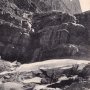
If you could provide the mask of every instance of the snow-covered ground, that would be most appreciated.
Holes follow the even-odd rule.
[[[50,60],[39,62],[26,64],[22,64],[21,66],[16,69],[16,71],[22,72],[25,71],[29,71],[40,70],[38,69],[42,68],[45,69],[43,68],[47,69],[61,67],[66,68],[64,67],[69,67],[73,65],[77,64],[81,65],[90,63],[90,61],[85,60],[81,60],[67,59],[52,59],[54,60]]]

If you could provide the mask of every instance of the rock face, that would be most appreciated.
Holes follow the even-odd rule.
[[[45,28],[41,30],[40,29],[40,33],[42,33],[42,36],[40,40],[40,44],[44,46],[45,44],[49,44],[52,48],[52,44],[55,46],[56,45],[65,43],[78,44],[76,45],[81,44],[86,42],[85,38],[87,38],[87,31],[84,26],[80,24],[70,23],[64,23],[62,24],[58,26],[59,25],[55,26],[50,26]],[[51,44],[50,42],[51,40]],[[48,48],[48,45],[47,46]]]
[[[52,5],[50,4],[51,2],[50,0],[43,1],[31,0],[25,0],[21,1],[15,0],[1,0],[0,3],[0,55],[3,59],[12,61],[17,60],[23,63],[26,62],[30,62],[40,61],[48,59],[59,58],[72,57],[81,55],[84,56],[88,53],[85,53],[90,50],[86,48],[88,44],[86,40],[87,38],[88,40],[88,32],[86,29],[86,27],[81,24],[77,24],[76,19],[76,17],[70,14],[65,13],[66,11],[64,12],[56,11],[52,11],[55,7],[55,10],[58,9],[60,9],[59,5],[56,5],[58,1],[62,6],[64,3],[68,5],[70,1],[68,0],[67,2],[62,0],[59,2],[58,0],[54,1],[52,0]],[[48,11],[50,12],[42,12],[43,11],[47,9],[42,8],[43,4],[44,4],[51,7],[51,10]],[[39,5],[41,5],[41,7],[43,10],[42,9],[40,13],[39,11],[37,11]],[[72,3],[77,3],[78,1],[77,2],[73,0]],[[50,55],[46,54],[49,53]],[[64,9],[63,5],[61,8],[63,7]],[[3,7],[2,5],[3,3]]]
[[[39,48],[35,50],[34,55],[32,60],[34,61],[32,62],[38,61],[47,60],[55,58],[55,59],[62,58],[69,58],[67,57],[78,55],[80,52],[77,46],[73,45],[65,44],[59,44],[61,45],[57,45],[53,47],[43,48]]]
[[[81,53],[81,52],[85,53],[86,51],[87,53],[87,49],[85,49],[85,52],[82,51],[83,50],[79,48],[82,47],[83,44],[84,46],[86,44],[86,40],[85,40],[87,37],[87,31],[83,25],[70,22],[68,23],[64,23],[60,25],[53,26],[49,26],[40,30],[41,31],[38,31],[40,35],[40,40],[39,38],[40,43],[40,47],[36,49],[34,53],[33,60],[37,61],[37,60],[57,58],[71,56],[76,55],[76,53],[78,53],[77,55]],[[82,45],[81,46],[79,47],[78,45]]]
[[[29,11],[35,12],[37,7],[36,6],[31,0],[13,0],[14,3],[21,9]]]
[[[75,22],[76,18],[73,16],[69,14],[55,11],[47,13],[39,13],[41,14],[37,13],[34,14],[32,20],[33,18],[32,22],[32,26],[35,30],[39,30],[45,28],[43,27],[52,26],[59,25],[63,23],[71,22]]]
[[[76,17],[78,21],[77,22],[85,26],[87,30],[88,34],[87,37],[88,35],[88,45],[90,41],[90,29],[89,31],[90,27],[90,24],[89,26],[90,20],[90,11],[85,12],[80,14],[75,14]]]
[[[32,61],[33,62],[37,61],[41,60],[40,61],[48,59],[59,58],[64,58],[70,56],[78,55],[77,53],[81,54],[79,50],[79,46],[77,45],[83,45],[86,43],[87,33],[85,28],[83,25],[79,24],[76,23],[76,20],[74,16],[65,13],[57,12],[48,13],[37,13],[33,14],[32,21],[31,19],[32,25],[32,26],[31,30],[29,26],[28,28],[28,24],[25,20],[26,25],[25,27],[21,25],[22,23],[21,24],[22,19],[19,20],[17,19],[14,20],[18,20],[18,25],[13,22],[13,20],[12,19],[11,23],[7,20],[1,20],[0,26],[1,30],[0,35],[1,35],[0,42],[1,42],[0,51],[1,57],[6,60],[18,60],[22,62],[23,63],[28,61],[28,62]],[[47,53],[50,53],[50,55],[49,57]],[[35,32],[32,31],[32,28],[33,28]],[[80,50],[82,51],[83,54],[84,52],[84,51]],[[11,18],[11,17],[12,16],[8,17]],[[3,15],[2,13],[1,15]],[[87,50],[85,49],[86,50],[85,53]],[[6,13],[5,14],[6,16]]]
[[[10,23],[4,23],[0,25],[1,30],[0,34],[1,36],[0,43],[1,41],[0,52],[3,59],[8,59],[13,58],[11,60],[17,58],[16,59],[18,58],[15,57],[20,57],[18,56],[22,57],[21,56],[23,57],[23,55],[26,51],[26,49],[28,46],[30,42],[29,39],[30,41],[30,35],[28,33],[22,32],[25,30],[23,28],[19,28],[14,26],[10,26]]]
[[[73,1],[69,0],[20,0],[22,1],[16,0],[2,0],[0,1],[2,5],[0,6],[3,7],[5,6],[6,7],[5,5],[8,5],[9,9],[10,12],[10,9],[11,11],[10,6],[14,8],[12,9],[14,9],[16,13],[20,13],[18,12],[20,8],[21,9],[34,12],[46,12],[54,10],[58,10],[58,11],[67,13],[72,14],[81,13],[81,9],[79,0],[71,0]],[[16,9],[17,6],[19,9]]]
[[[48,12],[48,11],[57,10],[63,12],[72,14],[81,13],[81,9],[79,0],[71,0],[73,1],[69,0],[36,0],[38,1],[34,0],[35,1],[32,0],[32,2],[36,3],[36,4],[39,9],[39,11]]]

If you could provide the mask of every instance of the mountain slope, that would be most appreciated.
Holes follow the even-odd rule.
[[[37,2],[34,0],[35,1],[32,0],[32,2],[34,2],[40,10],[45,12],[49,11],[56,10],[63,12],[64,12],[72,14],[81,13],[81,9],[79,0],[71,0],[73,1],[69,0],[37,0]]]

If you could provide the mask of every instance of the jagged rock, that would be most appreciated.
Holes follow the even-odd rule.
[[[78,22],[79,23],[83,25],[84,25],[87,30],[87,43],[90,44],[89,41],[90,43],[90,24],[89,26],[90,22],[90,11],[85,11],[87,12],[84,12],[80,14],[75,14],[76,18],[77,18]]]
[[[5,19],[7,21],[14,23],[18,25],[20,22],[21,16],[23,12],[24,11],[20,10],[14,2],[10,2],[10,0],[1,0],[0,3],[0,13],[1,11],[0,16],[1,19]],[[14,0],[12,0],[12,1],[13,1]]]
[[[78,84],[79,80],[78,78],[73,79],[73,76],[72,78],[68,78],[64,80],[63,79],[60,83],[56,83],[49,85],[48,86],[48,87],[55,88],[64,88],[66,86],[70,86],[72,83],[77,82]]]
[[[33,15],[32,22],[32,26],[35,30],[36,31],[40,31],[38,30],[45,28],[43,27],[52,26],[59,25],[63,23],[71,22],[75,22],[76,18],[71,15],[70,15],[66,13],[59,12],[55,11],[51,12],[45,13],[34,13]]]
[[[21,9],[29,11],[35,12],[37,7],[36,6],[31,0],[20,0],[22,1],[17,0],[13,0],[16,5]]]
[[[65,23],[61,24],[60,28],[63,29],[64,29],[68,30],[69,34],[69,43],[70,43],[78,45],[82,44],[86,44],[87,41],[86,40],[88,37],[87,33],[88,35],[88,33],[86,29],[86,27],[81,24],[74,23],[68,22],[69,23]]]
[[[63,0],[59,1],[60,0],[53,1],[55,0],[45,0],[47,1],[43,0],[24,0],[26,1],[22,0],[23,1],[16,0],[12,0],[12,2],[13,2],[21,9],[23,9],[29,11],[36,12],[34,11],[41,12],[46,12],[50,11],[55,10],[67,13],[73,14],[80,13],[81,12],[80,3],[78,0],[76,1],[77,0],[72,1],[68,0],[67,1]]]
[[[38,10],[36,11],[41,12],[46,12],[54,10],[57,10],[63,12],[63,11],[67,13],[75,14],[76,13],[80,13],[81,11],[80,3],[79,0],[73,0],[75,1],[66,0],[68,1],[64,0],[30,0],[35,3],[38,8],[37,7]]]
[[[86,78],[90,78],[90,64],[87,64],[83,69],[81,75],[81,76]]]
[[[68,87],[63,90],[89,90],[90,88],[90,87],[87,86],[90,85],[90,83],[84,82],[86,83],[74,83]]]
[[[87,31],[85,27],[82,25],[81,24],[69,23],[68,25],[68,29],[70,33],[70,42],[69,40],[70,43],[79,45],[80,44],[85,44],[86,42],[87,35]]]

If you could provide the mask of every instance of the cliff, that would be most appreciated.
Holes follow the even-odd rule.
[[[88,36],[88,32],[85,26],[76,22],[76,17],[70,14],[58,11],[41,12],[37,13],[37,10],[38,8],[35,9],[36,1],[23,1],[23,3],[20,2],[22,1],[14,0],[1,0],[0,3],[1,3],[0,10],[0,55],[3,59],[11,61],[17,60],[23,63],[30,62],[34,62],[39,61],[56,58],[75,58],[88,57],[90,50],[89,52]],[[3,7],[2,9],[2,5],[3,3]],[[87,38],[87,42],[86,40]]]
[[[41,11],[46,12],[50,11],[55,10],[68,13],[72,14],[81,13],[82,12],[79,0],[71,0],[73,1],[69,0],[39,0],[35,1],[35,0],[34,1],[32,0],[32,2],[36,3],[37,6]]]

